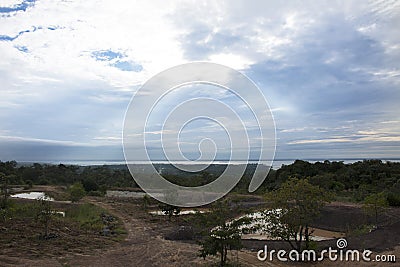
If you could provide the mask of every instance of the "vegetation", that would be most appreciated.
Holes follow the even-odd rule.
[[[323,206],[335,197],[340,200],[361,202],[367,214],[375,219],[375,227],[372,220],[357,223],[353,235],[364,235],[387,220],[382,214],[386,206],[400,206],[400,163],[384,162],[377,160],[368,160],[347,164],[329,161],[313,163],[298,160],[291,164],[270,172],[261,187],[256,191],[256,195],[250,196],[247,190],[256,165],[249,165],[243,177],[227,198],[230,202],[220,201],[206,207],[212,212],[189,215],[167,223],[161,219],[156,219],[156,223],[165,223],[169,226],[179,224],[191,229],[193,238],[201,244],[200,257],[217,256],[220,267],[230,265],[230,250],[238,250],[242,247],[241,236],[244,230],[244,225],[249,225],[249,218],[244,217],[239,220],[234,218],[249,212],[250,207],[260,210],[263,203],[261,196],[267,195],[268,205],[273,209],[265,214],[266,219],[272,223],[264,226],[271,236],[285,240],[295,249],[299,251],[311,248],[314,244],[309,240],[312,233],[310,226],[314,221]],[[24,243],[31,244],[38,244],[50,247],[55,243],[67,248],[80,241],[91,242],[93,246],[109,241],[118,241],[125,232],[120,221],[101,208],[87,202],[101,200],[96,198],[85,198],[82,202],[78,201],[86,195],[95,196],[102,196],[107,188],[137,187],[129,172],[125,166],[108,166],[86,167],[41,164],[19,165],[15,162],[0,162],[0,229],[4,229],[2,238],[10,243],[17,235],[24,239],[16,247]],[[171,182],[188,186],[195,186],[213,181],[224,168],[224,165],[213,166],[197,174],[182,173],[164,166],[163,172]],[[31,188],[37,185],[61,185],[45,187],[58,199],[67,199],[66,194],[74,203],[21,200],[9,198],[9,191],[16,187]],[[146,196],[132,204],[131,200],[120,201],[126,205],[141,204],[144,210],[157,208],[156,201]],[[167,215],[169,220],[176,214],[180,214],[180,208],[172,205],[159,204],[159,208]],[[166,199],[177,198],[176,192],[167,192]],[[65,211],[65,217],[54,216],[56,210]],[[54,237],[52,243],[45,240]]]
[[[2,210],[7,208],[8,202],[8,197],[9,193],[8,190],[8,185],[9,177],[3,173],[0,172],[0,193],[1,191],[0,200],[0,209]]]
[[[35,219],[42,225],[44,230],[42,236],[46,240],[49,236],[49,225],[53,215],[54,215],[50,201],[49,201],[44,198],[42,198],[37,200],[36,210],[36,214]]]
[[[387,197],[383,192],[379,193],[372,194],[366,197],[364,201],[364,209],[367,214],[373,216],[375,220],[375,228],[378,228],[379,223],[378,219],[381,212],[388,206],[388,202]]]
[[[77,182],[72,185],[71,185],[69,189],[70,199],[72,202],[76,202],[78,201],[86,195],[83,185],[81,184],[83,183]]]
[[[270,236],[274,238],[279,238],[288,242],[292,248],[300,252],[304,248],[309,250],[311,232],[310,225],[314,219],[318,216],[323,206],[332,199],[332,195],[328,193],[324,190],[317,186],[310,184],[307,179],[290,178],[282,185],[280,189],[274,191],[268,194],[267,198],[271,203],[273,210],[265,212],[266,221],[270,222],[265,227]],[[301,245],[305,243],[304,247]]]
[[[379,160],[364,160],[349,164],[339,161],[328,161],[312,163],[300,160],[296,160],[293,164],[283,166],[277,170],[271,170],[264,182],[255,193],[261,195],[277,189],[291,177],[308,177],[309,183],[320,187],[336,194],[338,198],[362,203],[368,195],[384,192],[390,206],[400,206],[400,163],[392,162],[383,162]],[[34,185],[58,185],[69,186],[77,182],[82,183],[84,189],[88,195],[102,195],[108,187],[137,187],[126,166],[98,166],[82,167],[76,166],[40,164],[24,165],[20,166],[14,161],[0,162],[0,173],[7,177],[8,184],[29,186]],[[212,165],[200,173],[190,173],[178,170],[172,166],[159,164],[155,167],[163,170],[163,175],[173,183],[188,186],[196,186],[209,183],[217,178],[225,169],[227,165]],[[248,187],[257,164],[249,164],[242,178],[232,192],[248,194]]]
[[[245,217],[238,219],[231,219],[232,211],[228,203],[222,201],[215,205],[210,214],[203,215],[203,218],[209,218],[208,223],[212,223],[216,225],[210,230],[204,233],[204,237],[200,243],[201,248],[199,256],[205,258],[208,256],[216,256],[218,253],[220,258],[219,266],[225,266],[227,262],[227,254],[228,250],[238,250],[242,248],[241,237],[242,230],[241,227],[249,222],[249,218]]]
[[[168,220],[170,221],[173,215],[178,215],[181,211],[180,207],[178,207],[173,205],[161,203],[160,202],[159,207],[164,214],[168,216]]]

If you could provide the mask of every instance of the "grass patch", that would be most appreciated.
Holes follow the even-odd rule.
[[[66,210],[66,218],[70,219],[74,221],[78,222],[81,227],[87,230],[91,230],[100,231],[103,229],[104,225],[100,215],[107,213],[105,210],[95,205],[88,203],[78,205],[74,205],[70,207]]]

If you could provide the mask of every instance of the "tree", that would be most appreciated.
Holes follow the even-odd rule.
[[[37,204],[36,221],[40,222],[43,226],[44,229],[42,237],[46,239],[49,235],[48,231],[50,222],[52,218],[53,214],[53,212],[51,208],[51,204],[49,200],[46,200],[46,196],[37,200]]]
[[[83,186],[82,183],[78,182],[70,186],[69,191],[70,196],[70,200],[73,202],[77,202],[78,201],[86,195],[84,194],[86,194]]]
[[[225,266],[227,259],[227,254],[228,250],[238,250],[242,248],[241,239],[241,232],[239,229],[239,223],[236,221],[230,223],[226,223],[215,228],[211,230],[209,234],[201,244],[200,256],[204,258],[209,255],[213,255],[214,256],[218,254],[220,255],[220,266]]]
[[[8,199],[9,191],[8,184],[9,180],[9,176],[5,175],[4,173],[0,173],[0,180],[1,186],[0,191],[1,189],[0,209],[6,209],[8,204]]]
[[[251,219],[245,216],[238,219],[233,220],[229,220],[230,210],[227,203],[223,202],[218,204],[216,209],[213,210],[213,214],[205,215],[209,217],[212,221],[217,223],[217,226],[213,228],[207,232],[205,237],[200,243],[201,247],[199,256],[205,258],[210,255],[211,256],[215,256],[219,253],[220,259],[219,266],[225,266],[227,261],[227,254],[228,250],[238,250],[242,248],[241,235],[243,230],[241,226],[249,224]]]
[[[373,215],[375,220],[375,227],[378,228],[378,216],[381,212],[385,210],[385,209],[388,205],[387,197],[385,193],[383,192],[379,192],[381,193],[377,193],[371,194],[364,199],[364,203],[363,208],[366,213],[369,214]]]
[[[303,248],[302,244],[305,243],[305,248],[308,249],[310,244],[310,237],[312,234],[310,227],[311,222],[320,214],[320,211],[324,205],[332,200],[333,196],[329,193],[317,186],[310,184],[308,179],[289,178],[279,189],[268,194],[267,198],[271,203],[273,209],[264,213],[267,222],[264,227],[271,237],[275,238],[279,238],[288,242],[292,248],[300,252]]]
[[[92,178],[87,178],[82,181],[82,185],[83,185],[85,191],[88,192],[93,191],[97,191],[99,187],[95,180]]]

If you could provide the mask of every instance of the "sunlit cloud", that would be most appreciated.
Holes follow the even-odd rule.
[[[126,109],[132,96],[145,97],[153,93],[137,91],[152,76],[172,66],[192,61],[210,61],[238,69],[254,81],[263,92],[272,108],[278,135],[277,157],[294,158],[316,155],[326,157],[342,155],[399,156],[399,116],[400,55],[400,1],[318,1],[295,1],[288,3],[260,1],[107,1],[0,0],[0,145],[7,157],[0,155],[0,160],[18,159],[18,155],[9,151],[21,151],[24,157],[45,155],[22,150],[25,144],[90,147],[99,146],[114,146],[112,150],[104,150],[112,157],[121,157],[121,132]],[[189,145],[200,136],[212,134],[222,139],[221,128],[212,123],[186,129],[184,140],[168,139],[178,133],[180,125],[174,131],[151,127],[144,133],[131,133],[132,137],[144,134],[156,139],[162,132],[173,146],[178,142]],[[251,143],[257,144],[258,140],[252,133],[256,127],[247,114],[247,106],[234,100],[226,91],[215,88],[212,94],[199,87],[194,87],[189,96],[207,95],[237,108],[250,135]],[[172,96],[166,106],[176,106],[183,97]],[[242,125],[232,122],[229,127],[237,131]],[[90,158],[94,152],[83,153],[79,150],[80,154]],[[22,149],[17,150],[11,147],[18,143]],[[57,154],[54,149],[52,157],[62,156]],[[71,150],[69,155],[73,157],[76,152]]]

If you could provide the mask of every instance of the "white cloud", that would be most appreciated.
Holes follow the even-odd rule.
[[[399,41],[400,1],[361,1],[295,1],[288,3],[265,1],[114,1],[62,1],[40,0],[24,11],[13,12],[11,16],[0,17],[0,132],[4,136],[18,135],[14,141],[67,140],[81,144],[118,143],[124,113],[130,97],[148,78],[169,67],[192,60],[208,60],[242,70],[259,84],[275,111],[277,123],[282,129],[281,142],[290,144],[347,143],[356,139],[361,142],[397,141],[398,94],[400,50]],[[96,59],[95,53],[117,53],[115,58]],[[0,6],[14,7],[22,1],[0,0]],[[125,71],[117,65],[121,63],[138,67],[133,71]],[[336,126],[348,120],[354,120],[343,128]],[[365,114],[377,108],[374,117]],[[295,141],[286,139],[288,135],[297,137]],[[376,123],[385,127],[366,127]],[[203,127],[205,132],[215,129]],[[229,125],[234,128],[241,125]]]
[[[223,53],[221,54],[214,54],[209,57],[209,61],[220,64],[225,65],[238,70],[242,70],[246,69],[254,62],[240,55],[238,55],[230,53]]]

